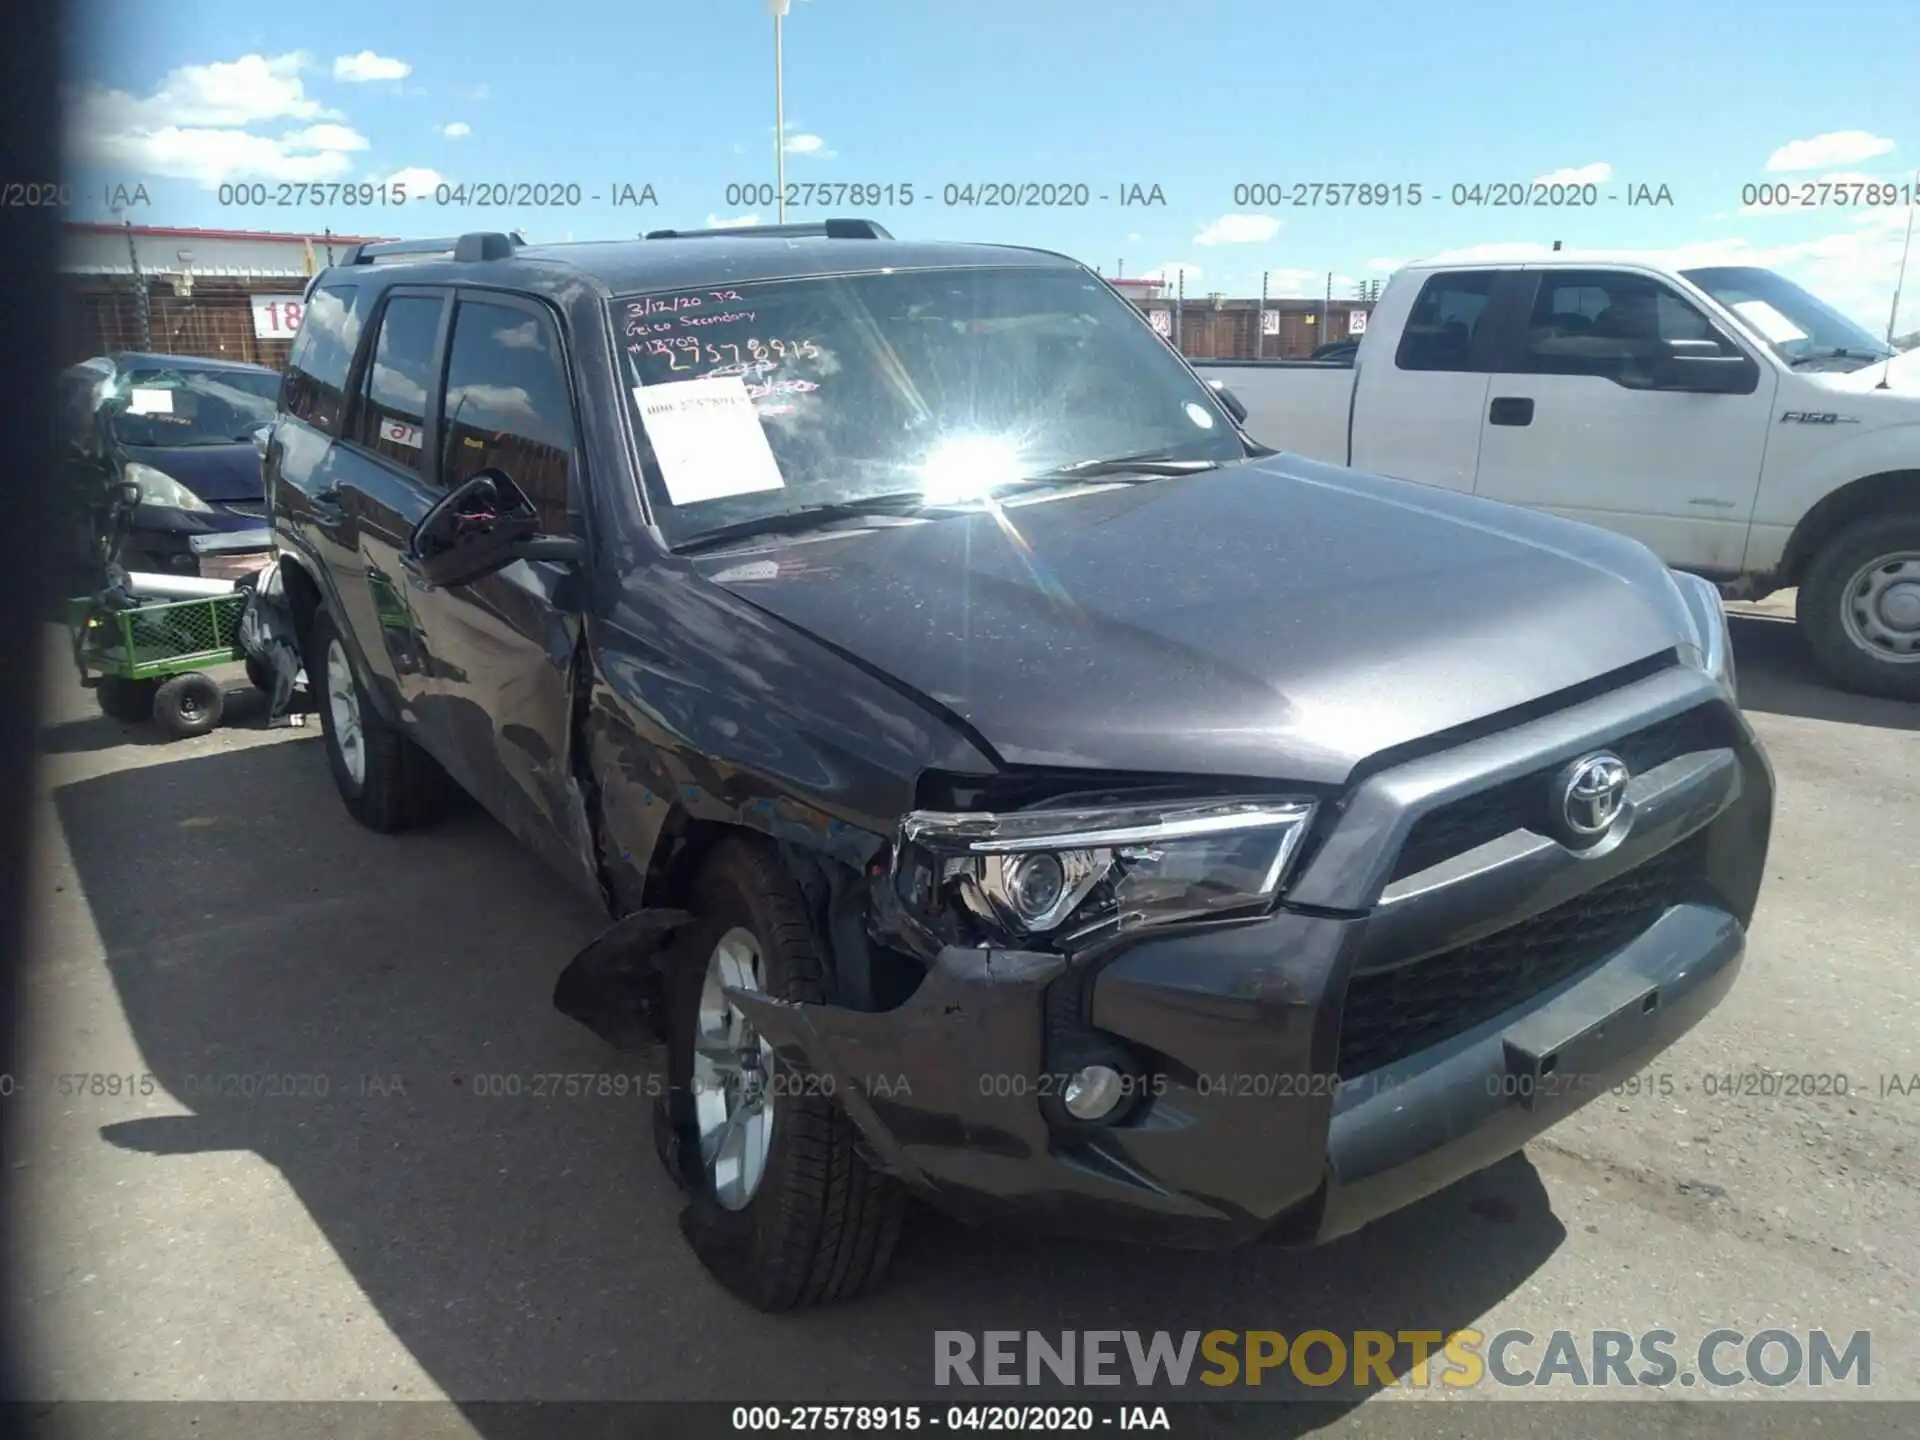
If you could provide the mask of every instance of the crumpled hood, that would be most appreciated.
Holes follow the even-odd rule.
[[[727,590],[915,689],[967,722],[1004,762],[1164,774],[1210,774],[1340,783],[1363,758],[1556,692],[1694,639],[1681,601],[1658,558],[1637,543],[1548,515],[1285,456],[1218,471],[1006,508],[1003,525],[987,513],[702,559],[700,571]]]
[[[170,447],[122,446],[124,458],[151,466],[172,476],[199,497],[210,502],[256,501],[264,498],[260,452],[253,444],[247,443],[231,445]]]

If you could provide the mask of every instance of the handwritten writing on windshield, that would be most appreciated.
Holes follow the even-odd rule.
[[[627,304],[628,319],[640,319],[663,315],[674,315],[685,311],[732,303],[744,303],[736,290],[722,289],[666,296],[649,297]]]
[[[716,374],[760,374],[778,367],[783,361],[818,360],[822,350],[816,340],[778,337],[748,337],[740,341],[715,342],[688,336],[652,336],[628,346],[629,352],[666,358],[670,371],[682,372],[717,366],[726,368],[702,372]]]

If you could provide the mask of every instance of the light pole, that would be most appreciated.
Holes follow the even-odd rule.
[[[790,0],[766,0],[767,8],[774,22],[775,97],[776,105],[776,172],[778,223],[784,224],[784,120],[782,77],[782,42],[783,20],[790,8]]]

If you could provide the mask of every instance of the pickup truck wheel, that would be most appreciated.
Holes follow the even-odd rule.
[[[793,1002],[822,1002],[825,972],[801,893],[777,857],[747,839],[722,841],[695,881],[692,911],[703,918],[683,932],[670,958],[671,1031],[668,1048],[670,1095],[656,1113],[662,1157],[690,1195],[681,1226],[697,1257],[726,1288],[764,1311],[786,1310],[855,1297],[883,1279],[900,1232],[907,1197],[897,1182],[869,1166],[856,1151],[856,1128],[818,1077],[789,1072],[724,993],[723,987],[758,990]]]
[[[1805,574],[1798,592],[1796,614],[1818,663],[1835,682],[1850,690],[1897,699],[1920,700],[1920,515],[1891,515],[1865,519],[1843,530],[1822,548]]]
[[[380,833],[393,833],[431,822],[450,809],[454,787],[441,768],[411,739],[383,719],[373,707],[352,666],[343,641],[332,619],[323,611],[313,619],[307,673],[319,677],[318,706],[330,769],[349,812],[365,826]]]

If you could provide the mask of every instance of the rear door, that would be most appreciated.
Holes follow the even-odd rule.
[[[336,502],[345,513],[350,545],[342,545],[338,574],[341,595],[355,631],[371,683],[394,695],[407,710],[418,689],[408,681],[421,670],[420,642],[400,558],[417,523],[437,498],[429,396],[434,393],[450,310],[450,292],[444,287],[396,286],[386,291],[369,320],[373,337],[361,367],[337,451]],[[444,746],[444,731],[431,714],[412,713],[427,747],[438,756]]]
[[[1493,302],[1510,270],[1441,270],[1427,276],[1414,299],[1397,344],[1389,354],[1363,345],[1355,387],[1350,461],[1352,468],[1462,491],[1473,490],[1479,455],[1481,424],[1493,354]]]
[[[1767,441],[1777,378],[1771,366],[1761,364],[1755,389],[1745,394],[1709,394],[1655,388],[1655,369],[1669,340],[1709,341],[1724,355],[1749,354],[1744,345],[1657,273],[1627,268],[1543,268],[1528,270],[1513,313],[1520,323],[1505,328],[1484,418],[1477,488],[1482,496],[1545,509],[1620,532],[1648,544],[1670,565],[1711,574],[1740,571]]]

